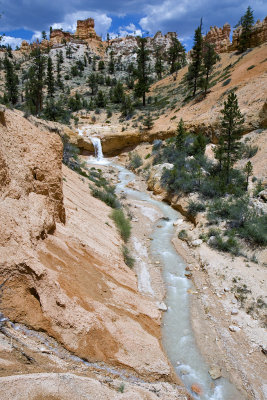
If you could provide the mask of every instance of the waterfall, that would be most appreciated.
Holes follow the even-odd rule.
[[[90,137],[90,139],[94,147],[95,152],[95,156],[98,161],[100,161],[104,159],[102,150],[101,141],[99,138],[95,137]]]

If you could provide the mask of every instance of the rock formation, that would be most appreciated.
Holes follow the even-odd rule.
[[[1,309],[10,320],[25,324],[33,329],[45,331],[72,352],[84,358],[127,367],[148,378],[170,377],[171,369],[159,343],[161,314],[155,302],[141,295],[138,291],[135,273],[125,265],[121,251],[122,241],[110,217],[110,208],[99,200],[92,197],[88,183],[80,179],[79,175],[64,166],[64,182],[62,182],[62,142],[57,134],[40,130],[23,117],[21,113],[3,109],[1,116],[0,135],[0,283],[9,278],[2,298]]]
[[[231,29],[230,25],[228,23],[224,24],[223,28],[219,28],[216,26],[212,27],[211,25],[210,30],[204,38],[204,41],[207,43],[213,44],[215,47],[216,52],[219,53],[227,52],[230,45],[231,44],[230,39],[230,35]]]
[[[60,29],[55,29],[51,31],[50,38],[50,42],[52,45],[61,44],[65,42],[67,42],[71,41],[72,37],[72,36],[69,32],[65,32]]]
[[[85,20],[78,20],[77,23],[77,28],[74,36],[79,39],[81,39],[87,42],[92,40],[101,41],[101,38],[97,35],[96,34],[94,27],[95,26],[94,21],[94,19],[90,18],[89,18]]]
[[[252,29],[251,46],[251,47],[255,47],[267,41],[267,17],[262,21],[258,20]],[[237,49],[238,47],[239,38],[242,31],[242,27],[240,26],[235,29],[233,33],[232,44],[229,48],[228,50],[232,51]]]
[[[25,53],[27,53],[31,51],[31,47],[29,43],[25,40],[23,40],[21,44],[20,50]]]

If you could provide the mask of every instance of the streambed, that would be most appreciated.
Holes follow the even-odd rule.
[[[181,215],[167,204],[152,198],[147,192],[137,191],[127,187],[128,183],[132,181],[136,178],[134,174],[125,168],[117,164],[111,164],[118,169],[120,182],[117,186],[117,193],[125,192],[128,198],[144,202],[144,206],[147,204],[151,204],[157,207],[165,217],[161,221],[160,226],[156,225],[153,230],[151,247],[150,251],[153,259],[160,261],[162,268],[162,273],[166,289],[166,297],[165,302],[168,308],[167,312],[164,313],[162,324],[162,338],[163,346],[177,374],[191,393],[194,398],[204,400],[239,400],[244,398],[228,380],[222,377],[216,380],[212,380],[208,372],[209,368],[197,347],[190,319],[189,289],[192,288],[192,283],[185,276],[185,263],[181,257],[176,252],[172,243],[174,232],[173,222],[177,220]],[[196,385],[200,388],[202,393],[199,396],[191,391],[191,385]]]

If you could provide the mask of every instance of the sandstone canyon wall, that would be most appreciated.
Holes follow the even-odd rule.
[[[110,208],[100,201],[91,196],[88,182],[81,179],[78,175],[64,166],[62,180],[62,142],[57,134],[40,130],[23,117],[19,111],[3,110],[1,114],[0,135],[0,284],[8,277],[2,297],[1,310],[10,320],[24,324],[33,329],[47,332],[67,349],[83,358],[125,367],[149,379],[164,377],[170,379],[171,369],[160,345],[160,323],[161,315],[155,302],[139,293],[135,273],[125,265],[121,251],[122,241],[110,217]]]

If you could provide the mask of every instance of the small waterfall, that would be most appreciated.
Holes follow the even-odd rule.
[[[95,137],[90,137],[90,139],[94,147],[95,152],[95,156],[98,161],[99,161],[103,160],[104,156],[103,155],[101,141],[99,138]]]

